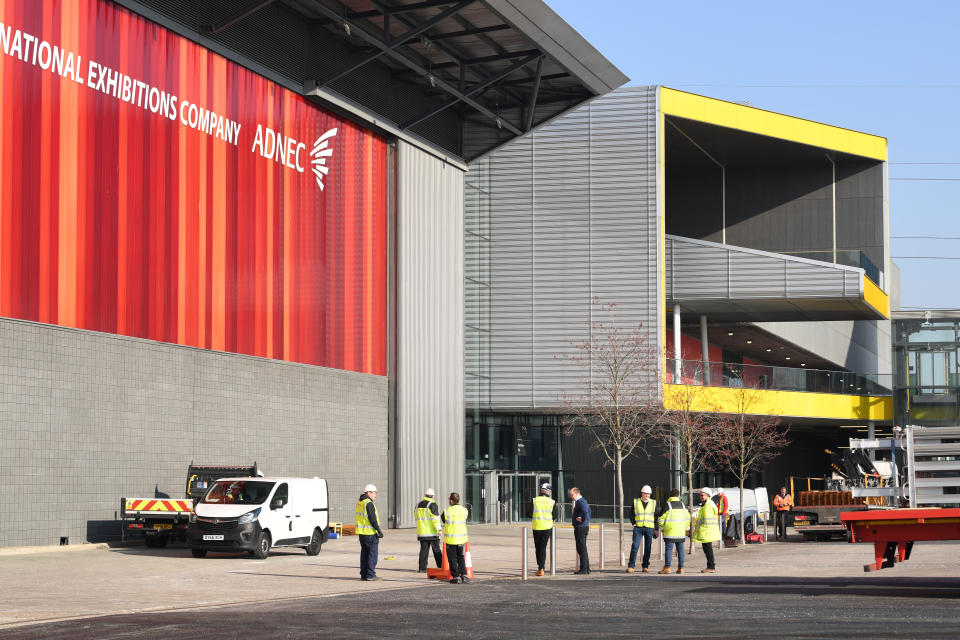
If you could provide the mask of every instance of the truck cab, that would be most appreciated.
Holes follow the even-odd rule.
[[[232,552],[245,551],[259,559],[265,559],[273,547],[302,547],[309,556],[318,554],[329,533],[329,512],[327,483],[324,479],[316,478],[262,477],[258,478],[238,477],[218,479],[212,483],[202,498],[196,502],[187,532],[188,542],[194,557],[204,557],[208,551]]]

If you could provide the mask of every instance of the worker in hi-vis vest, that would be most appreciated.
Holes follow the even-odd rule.
[[[788,512],[793,509],[793,502],[792,497],[787,491],[786,487],[781,487],[780,491],[775,497],[773,502],[776,509],[776,523],[775,538],[779,540],[781,537],[786,541],[786,532]]]
[[[460,505],[460,495],[453,491],[449,496],[449,506],[440,517],[444,523],[444,539],[451,577],[450,583],[468,583],[465,561],[464,550],[468,539],[466,522],[469,514],[467,509]]]
[[[383,535],[380,526],[378,514],[374,501],[376,497],[377,490],[374,484],[367,484],[356,505],[355,517],[356,533],[361,544],[360,567],[361,580],[368,581],[383,580],[377,576],[375,571],[378,558],[378,544]]]
[[[717,507],[711,498],[711,490],[707,487],[700,489],[701,506],[697,513],[692,534],[692,542],[701,544],[708,565],[701,573],[712,573],[716,571],[714,555],[713,543],[721,539],[721,535]]]
[[[417,536],[420,543],[420,549],[418,571],[423,574],[427,571],[428,555],[432,547],[437,568],[442,566],[442,553],[440,548],[439,537],[442,526],[439,514],[439,508],[435,500],[435,494],[433,488],[428,488],[425,492],[424,496],[415,509],[415,515],[417,530]]]
[[[659,574],[668,574],[672,571],[671,566],[673,547],[677,548],[678,562],[677,573],[684,573],[685,552],[684,545],[691,520],[689,511],[680,499],[678,489],[672,489],[664,510],[659,518],[660,531],[665,543],[664,557],[665,565]]]
[[[546,548],[551,538],[554,525],[556,502],[552,497],[552,485],[544,482],[540,487],[539,495],[533,499],[532,526],[538,569],[534,575],[539,576],[545,576]]]
[[[633,515],[634,525],[632,543],[627,572],[632,574],[635,570],[636,560],[641,542],[645,545],[641,564],[642,573],[648,573],[649,569],[652,541],[658,536],[658,526],[656,517],[657,501],[651,498],[652,488],[648,485],[644,485],[641,489],[641,496],[633,500]]]

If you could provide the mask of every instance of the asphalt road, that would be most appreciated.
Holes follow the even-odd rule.
[[[871,638],[956,638],[960,633],[960,578],[758,578],[690,575],[678,576],[595,574],[588,578],[565,576],[529,580],[488,580],[465,585],[436,584],[429,587],[288,600],[163,613],[118,615],[5,629],[0,635],[7,640],[197,637],[207,640],[226,638],[403,638],[407,637],[534,638]]]

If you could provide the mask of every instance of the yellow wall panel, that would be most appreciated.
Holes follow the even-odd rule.
[[[866,276],[863,276],[863,293],[865,302],[882,314],[885,318],[889,318],[890,313],[889,304],[889,296],[884,292]]]
[[[748,391],[757,394],[755,401],[751,404],[751,412],[760,415],[778,415],[786,417],[803,417],[828,419],[890,421],[894,418],[892,397],[879,397],[782,391],[761,389]],[[711,412],[732,412],[742,405],[738,397],[742,389],[717,387],[699,387],[700,391],[691,398],[691,410]],[[669,409],[680,409],[686,386],[666,384],[662,387],[664,406]]]

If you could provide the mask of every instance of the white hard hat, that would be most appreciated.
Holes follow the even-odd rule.
[[[435,495],[435,493],[433,489],[432,488],[428,488],[425,492],[425,496],[434,497]]]
[[[700,491],[700,492],[705,493],[709,496],[713,495],[712,494],[711,489],[708,487],[703,487]]]
[[[543,490],[548,491],[552,491],[552,485],[549,483],[543,483],[540,488]]]
[[[718,494],[724,494],[725,492],[726,491],[722,488],[718,488],[717,491]]]
[[[376,492],[377,490],[376,486],[373,484],[368,484],[363,489],[364,493],[369,492]]]
[[[648,485],[644,485],[641,489],[641,493],[652,493],[652,488]]]

